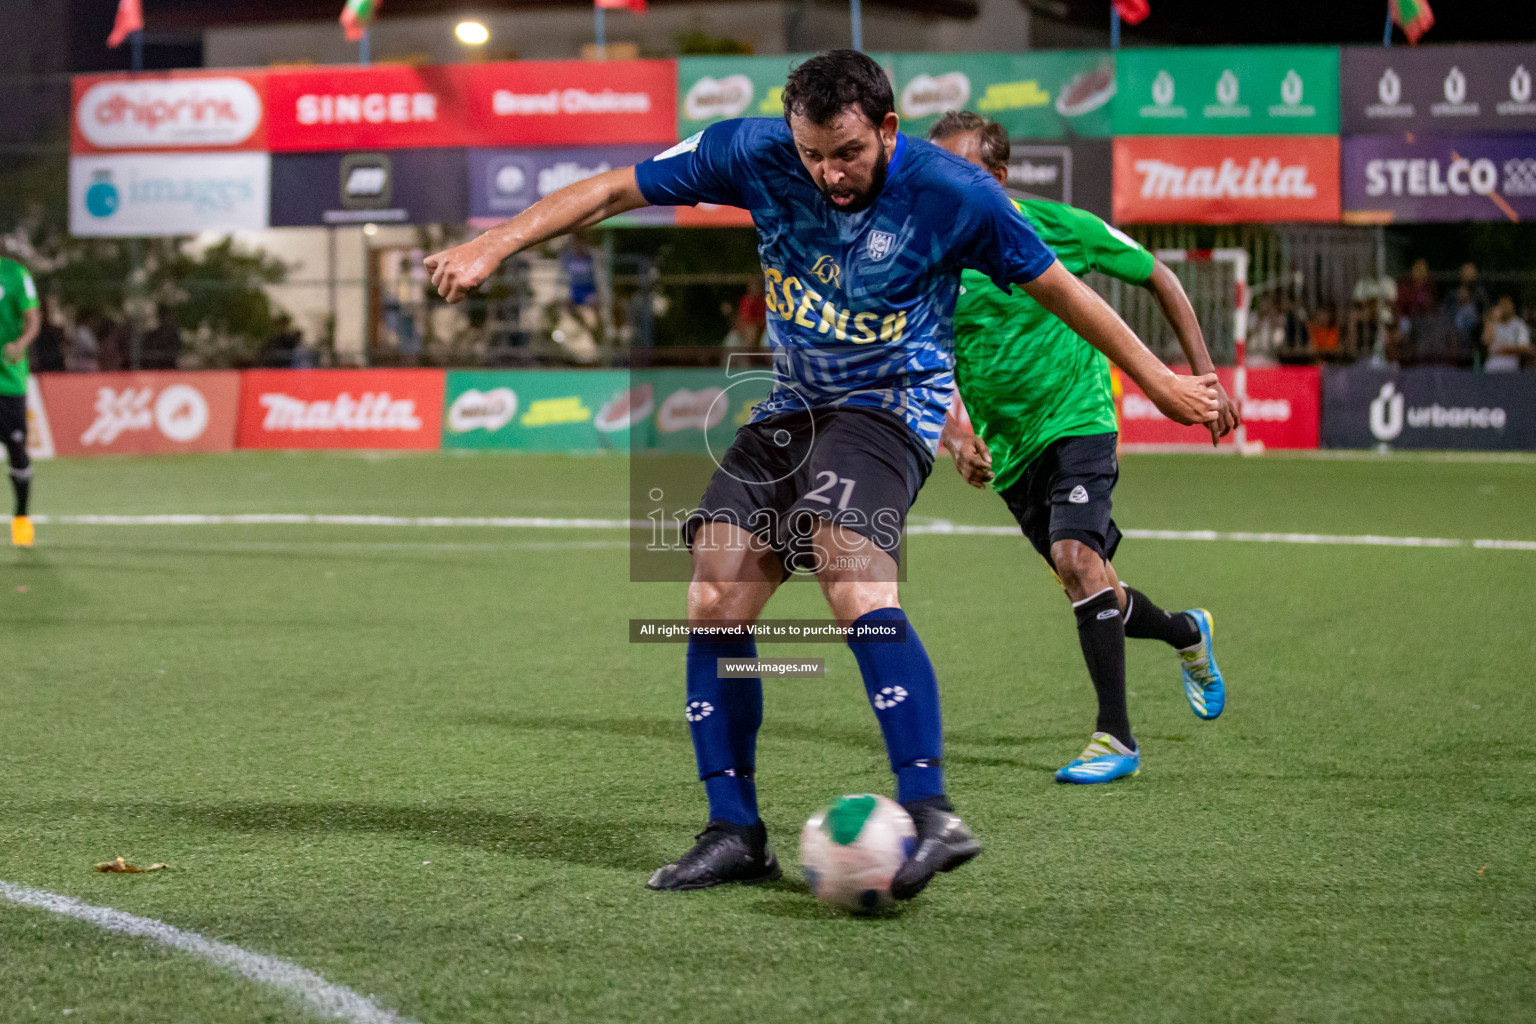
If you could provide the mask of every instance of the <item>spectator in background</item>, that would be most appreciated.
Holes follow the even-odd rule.
[[[1317,359],[1328,362],[1341,362],[1340,333],[1335,313],[1331,308],[1321,307],[1314,311],[1309,321],[1308,326],[1312,354]]]
[[[1398,313],[1401,318],[1411,318],[1428,314],[1435,311],[1437,307],[1436,296],[1427,261],[1421,257],[1412,263],[1408,277],[1398,284],[1397,295],[1397,305]],[[1406,326],[1401,329],[1406,333]]]
[[[100,369],[99,360],[99,352],[100,346],[97,334],[98,327],[103,318],[92,308],[80,313],[69,350],[66,355],[67,369],[71,372],[96,372]]]
[[[1278,353],[1285,345],[1285,318],[1280,312],[1275,295],[1271,292],[1263,294],[1258,300],[1253,326],[1247,339],[1245,360],[1249,367],[1266,368],[1278,365]]]
[[[140,368],[147,370],[174,370],[178,368],[183,345],[181,333],[175,319],[174,311],[169,305],[161,304],[157,310],[157,326],[141,338]]]
[[[1536,351],[1532,347],[1529,326],[1517,315],[1513,298],[1504,294],[1493,308],[1485,326],[1483,339],[1488,351],[1488,357],[1484,367],[1486,372],[1514,372],[1536,360]]]
[[[1463,282],[1448,299],[1446,308],[1455,329],[1467,342],[1468,351],[1474,349],[1481,341],[1482,333],[1481,329],[1482,311],[1478,306],[1470,288]]]
[[[69,347],[68,337],[60,326],[54,322],[51,304],[45,296],[40,301],[41,319],[41,328],[32,346],[30,355],[31,367],[34,372],[58,372],[66,369],[66,353]]]
[[[1468,337],[1476,344],[1480,341],[1482,334],[1483,322],[1492,304],[1488,292],[1479,279],[1479,270],[1473,262],[1467,261],[1460,267],[1457,297],[1458,304],[1464,303],[1475,310],[1476,322],[1468,331]],[[1462,287],[1467,290],[1463,298],[1461,291]]]
[[[745,292],[736,307],[727,343],[741,347],[754,348],[766,343],[766,327],[767,309],[764,293],[763,277],[759,275],[751,279]]]
[[[98,346],[97,353],[97,361],[101,372],[111,372],[120,371],[126,368],[127,332],[123,323],[104,315],[99,317],[93,327]]]

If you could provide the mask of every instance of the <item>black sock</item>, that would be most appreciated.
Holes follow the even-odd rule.
[[[28,512],[31,476],[30,464],[21,468],[11,468],[10,476],[15,496],[15,516],[26,516]]]
[[[1165,612],[1153,603],[1141,592],[1129,586],[1123,586],[1129,600],[1124,627],[1126,636],[1132,638],[1147,638],[1158,639],[1178,649],[1188,648],[1201,642],[1201,634],[1192,617],[1183,612],[1171,613]]]
[[[1096,731],[1108,733],[1132,751],[1136,748],[1129,723],[1126,699],[1125,670],[1125,624],[1118,605],[1118,597],[1113,587],[1107,589],[1073,605],[1078,625],[1080,643],[1092,682],[1097,694],[1099,706]]]

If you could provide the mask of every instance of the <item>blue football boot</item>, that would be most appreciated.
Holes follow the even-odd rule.
[[[1224,680],[1214,660],[1212,638],[1213,616],[1205,609],[1191,609],[1184,613],[1192,618],[1200,631],[1201,639],[1197,645],[1178,651],[1182,662],[1182,678],[1185,694],[1192,709],[1199,718],[1209,720],[1217,718],[1224,709],[1226,696]]]
[[[1130,750],[1108,733],[1095,732],[1089,744],[1078,758],[1056,772],[1054,777],[1057,782],[1083,784],[1110,782],[1123,777],[1136,775],[1139,771],[1139,750]]]

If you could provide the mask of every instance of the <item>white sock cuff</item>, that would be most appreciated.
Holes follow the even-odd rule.
[[[1072,603],[1072,607],[1075,609],[1092,601],[1098,598],[1106,592],[1112,592],[1115,588],[1107,586],[1083,599]]]

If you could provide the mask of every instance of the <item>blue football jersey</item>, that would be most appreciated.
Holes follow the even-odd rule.
[[[855,213],[842,213],[826,201],[799,158],[789,128],[782,119],[754,118],[722,121],[635,167],[640,190],[651,205],[723,204],[749,210],[758,233],[776,383],[768,398],[754,409],[753,422],[787,412],[844,405],[884,408],[898,415],[935,450],[954,387],[952,323],[962,267],[982,271],[1003,289],[1038,278],[1056,259],[993,178],[975,166],[930,143],[898,135],[883,188],[873,205]]]

